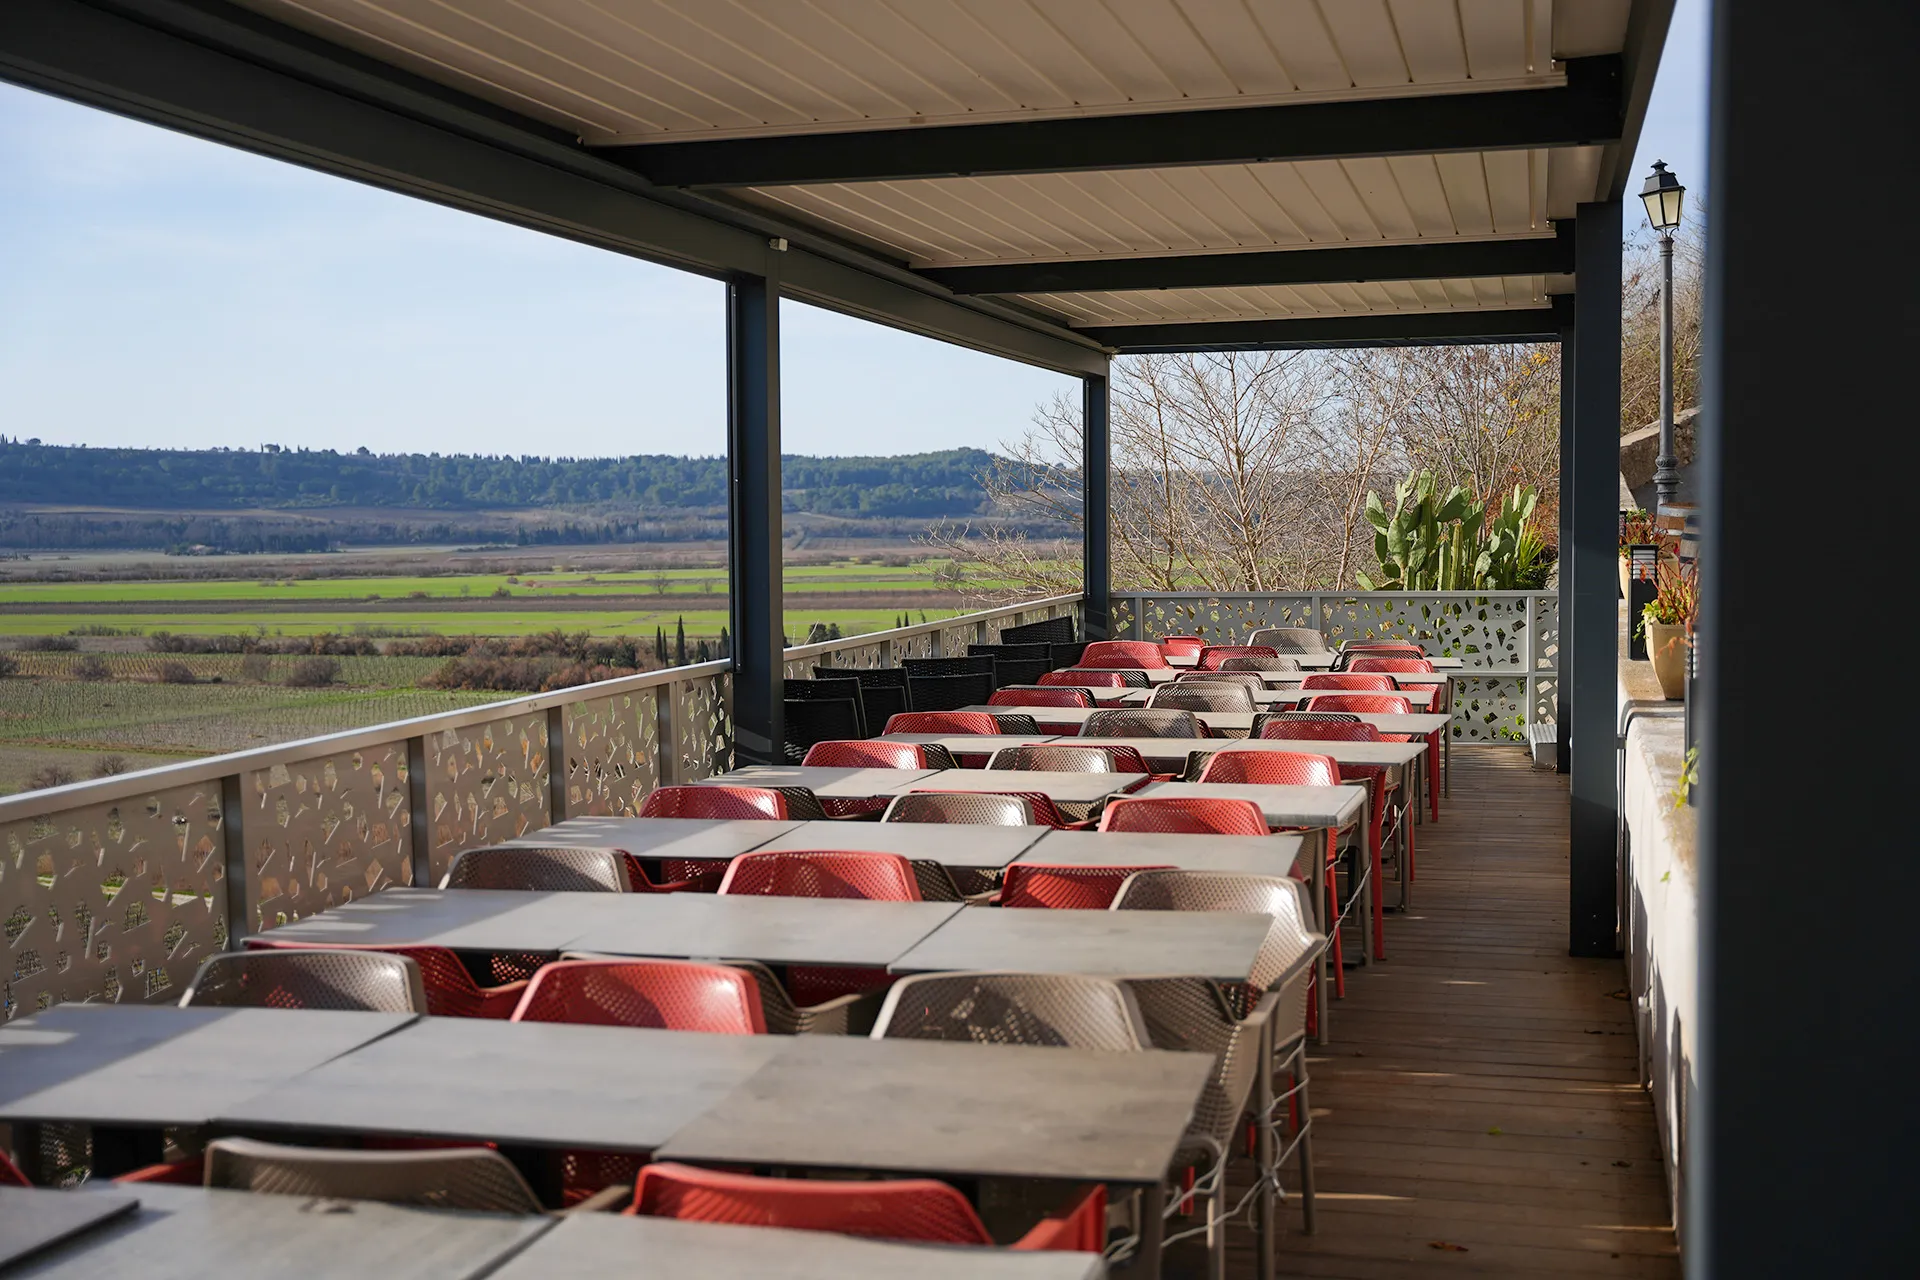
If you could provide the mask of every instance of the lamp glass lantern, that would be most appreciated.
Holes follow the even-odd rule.
[[[1650,225],[1657,231],[1669,233],[1678,228],[1681,222],[1685,188],[1674,174],[1668,171],[1663,161],[1656,160],[1643,186],[1641,197],[1645,206]]]

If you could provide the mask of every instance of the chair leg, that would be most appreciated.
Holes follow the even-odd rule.
[[[1340,895],[1338,885],[1338,859],[1330,859],[1327,878],[1329,941],[1333,954],[1334,997],[1344,999],[1345,993],[1343,948],[1339,918]]]
[[[1297,1051],[1298,1071],[1295,1077],[1294,1099],[1298,1105],[1296,1115],[1297,1152],[1302,1204],[1304,1234],[1317,1234],[1314,1172],[1312,1155],[1311,1114],[1305,1057],[1306,1048],[1303,1043]]]
[[[1378,825],[1369,824],[1369,848],[1371,861],[1370,886],[1370,906],[1373,922],[1373,958],[1377,961],[1385,961],[1384,938],[1384,893],[1382,863],[1382,831]]]
[[[1428,736],[1427,764],[1428,768],[1428,796],[1432,819],[1437,822],[1439,818],[1440,780],[1440,757],[1441,745],[1438,731]]]

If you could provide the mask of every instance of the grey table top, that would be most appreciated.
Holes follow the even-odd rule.
[[[723,820],[586,816],[569,819],[504,842],[509,845],[559,847],[611,847],[639,857],[708,860],[725,860],[753,849],[799,824],[791,820]]]
[[[818,797],[860,799],[891,795],[935,771],[916,769],[872,769],[765,765],[743,767],[702,781],[706,783],[767,787],[795,786],[810,788]]]
[[[218,1115],[219,1123],[259,1128],[407,1134],[545,1145],[651,1151],[793,1043],[789,1037],[720,1035],[623,1027],[428,1017],[410,1028],[322,1066]]]
[[[592,1213],[566,1218],[491,1275],[493,1280],[681,1280],[692,1276],[707,1280],[953,1280],[1096,1280],[1107,1275],[1103,1260],[1092,1254],[935,1246],[858,1238],[830,1232],[792,1230]]]
[[[1143,775],[1021,770],[956,769],[945,770],[901,788],[902,792],[939,791],[1015,791],[1038,792],[1057,802],[1092,803],[1137,784]]]
[[[1340,828],[1358,821],[1364,811],[1368,791],[1360,786],[1281,786],[1250,784],[1214,784],[1163,782],[1149,784],[1142,792],[1142,796],[1228,798],[1252,800],[1260,806],[1268,822],[1273,825]]]
[[[581,918],[581,927],[567,945],[569,950],[624,955],[753,959],[772,964],[812,964],[882,967],[904,953],[962,907],[957,903],[816,899],[683,893],[666,895],[599,895],[606,905]]]
[[[1132,746],[1150,761],[1177,761],[1181,766],[1192,751],[1216,753],[1225,751],[1303,753],[1330,757],[1342,763],[1405,766],[1427,751],[1426,742],[1345,742],[1339,741],[1233,738],[1101,738],[1076,740],[1088,744],[1108,744]]]
[[[415,1015],[334,1011],[67,1004],[17,1019],[0,1030],[0,1119],[14,1121],[53,1120],[153,1126],[203,1124],[230,1105],[279,1088],[306,1071],[411,1023]]]
[[[462,949],[514,951],[558,951],[580,933],[593,907],[641,895],[395,887],[273,930],[274,940],[375,944],[430,944]]]
[[[997,826],[927,823],[807,822],[761,848],[762,852],[789,849],[836,849],[895,853],[911,859],[932,859],[950,867],[1003,867],[1052,829],[1045,826]]]
[[[1285,833],[1265,837],[1118,832],[1051,831],[1016,860],[1023,863],[1100,866],[1172,866],[1187,870],[1228,871],[1270,876],[1287,875],[1308,845],[1306,836]]]
[[[967,908],[889,966],[896,973],[971,970],[1006,970],[1110,976],[1197,975],[1229,983],[1248,979],[1270,924],[1264,914]]]
[[[139,1201],[125,1192],[82,1194],[47,1188],[0,1185],[0,1269],[69,1238],[93,1231],[121,1215],[133,1212]]]
[[[1329,669],[1337,656],[1331,651],[1309,653],[1284,653],[1279,656],[1291,658],[1299,662],[1304,670]],[[1198,659],[1197,655],[1191,658],[1168,657],[1167,661],[1173,666],[1191,669],[1197,666]]]
[[[1161,1180],[1213,1065],[1208,1055],[1158,1052],[1104,1052],[1060,1048],[805,1036],[710,1111],[683,1129],[657,1153],[661,1159],[950,1175],[1045,1178],[1142,1184]],[[1006,914],[1121,914],[1032,912]]]
[[[885,734],[877,736],[882,741],[941,746],[956,755],[990,754],[1002,748],[1053,742],[1055,737],[1048,735],[976,735],[954,734]]]
[[[1364,693],[1373,691],[1326,689],[1305,689],[1294,688],[1270,688],[1262,695],[1256,693],[1256,701],[1267,705],[1296,704],[1314,697],[1349,692]],[[1395,690],[1393,696],[1404,696],[1411,706],[1424,709],[1429,706],[1437,695],[1437,686],[1423,685],[1418,687]]]
[[[137,1192],[138,1209],[5,1272],[10,1280],[27,1277],[138,1277],[142,1280],[201,1280],[218,1275],[304,1280],[455,1280],[488,1274],[492,1265],[552,1228],[553,1218],[441,1211],[362,1201],[327,1200],[148,1183],[126,1189]],[[119,1190],[56,1192],[75,1201],[118,1198]]]

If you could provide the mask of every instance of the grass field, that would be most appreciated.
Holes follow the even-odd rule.
[[[682,619],[690,636],[715,637],[730,620],[723,610],[676,610],[670,607],[648,611],[543,610],[409,611],[384,612],[370,622],[383,629],[453,635],[514,636],[559,629],[570,633],[585,630],[600,635],[653,635],[657,626],[671,634]],[[348,633],[370,621],[350,614],[279,611],[238,614],[203,613],[0,614],[0,633],[22,636],[64,635],[84,627],[110,627],[127,632],[194,634],[248,633],[263,629],[270,634],[293,636]],[[876,609],[787,609],[785,627],[797,645],[813,623],[837,623],[847,635],[893,628],[900,611]],[[927,622],[968,611],[963,605],[955,605],[944,610],[925,609]],[[916,624],[922,610],[910,610]]]

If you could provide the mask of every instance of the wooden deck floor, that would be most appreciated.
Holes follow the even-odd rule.
[[[1566,792],[1563,778],[1530,770],[1523,750],[1484,746],[1454,751],[1454,786],[1441,823],[1420,827],[1415,909],[1387,919],[1388,962],[1348,973],[1348,997],[1333,1006],[1332,1042],[1310,1060],[1320,1232],[1301,1235],[1297,1197],[1287,1207],[1288,1232],[1277,1247],[1280,1274],[1365,1279],[1430,1275],[1678,1277],[1679,1269],[1649,1099],[1637,1084],[1637,1056],[1621,963],[1567,957]],[[1250,1231],[1230,1232],[1230,1275],[1255,1276]],[[1184,1274],[1201,1261],[1183,1249],[1167,1271]]]

